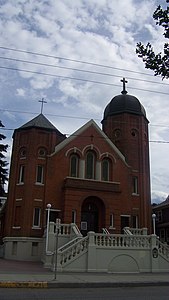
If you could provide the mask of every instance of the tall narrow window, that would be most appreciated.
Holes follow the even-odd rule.
[[[133,187],[132,186],[133,190],[133,192],[132,190],[133,194],[138,194],[138,177],[134,176],[132,180],[133,182],[132,181]]]
[[[113,228],[114,226],[114,215],[112,213],[110,216],[110,227]]]
[[[44,167],[42,165],[38,165],[36,171],[36,182],[39,183],[43,184],[44,182]]]
[[[78,177],[78,170],[79,160],[77,155],[72,155],[70,159],[70,176],[73,177]]]
[[[72,223],[76,223],[76,210],[72,210]]]
[[[21,183],[23,184],[24,183],[25,171],[25,166],[24,165],[20,165],[19,172],[19,174],[18,183],[22,184]]]
[[[103,159],[102,164],[102,179],[103,181],[107,181],[111,180],[109,178],[110,176],[109,172],[110,174],[110,167],[109,160],[107,159]]]
[[[95,157],[93,152],[89,151],[87,154],[86,159],[86,178],[89,179],[94,179],[95,174],[94,170],[95,164]]]
[[[41,208],[36,207],[34,208],[33,223],[33,227],[40,227],[40,222]]]

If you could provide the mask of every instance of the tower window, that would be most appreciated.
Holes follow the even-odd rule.
[[[24,165],[20,165],[19,172],[18,184],[19,183],[21,184],[24,183],[25,171],[25,166]]]
[[[137,130],[133,129],[132,128],[131,133],[132,137],[136,137],[138,134]]]
[[[36,171],[36,182],[39,183],[43,184],[44,182],[44,167],[42,165],[38,165]]]
[[[40,220],[41,208],[36,207],[34,208],[33,223],[33,227],[40,227]]]
[[[44,148],[40,148],[38,151],[38,157],[40,157],[44,158],[46,155],[46,149]]]
[[[138,194],[138,177],[134,176],[132,180],[132,184],[133,194]]]
[[[113,228],[114,226],[114,215],[112,213],[110,216],[110,228]]]
[[[77,214],[76,210],[72,210],[72,223],[76,223],[76,212]]]
[[[20,158],[26,158],[26,149],[24,148],[23,147],[20,151]]]
[[[121,130],[119,129],[115,129],[113,133],[115,139],[116,138],[117,139],[121,137]]]
[[[72,155],[70,159],[70,176],[73,177],[78,177],[78,171],[79,159],[77,155]]]
[[[95,156],[93,152],[89,151],[87,154],[86,159],[86,178],[89,179],[94,179],[95,174],[94,170],[95,166]]]

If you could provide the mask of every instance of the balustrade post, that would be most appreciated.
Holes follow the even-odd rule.
[[[87,271],[90,272],[96,271],[97,267],[96,269],[96,253],[95,236],[95,232],[88,232],[89,243],[88,244],[88,249],[87,266]]]
[[[48,241],[48,251],[53,253],[54,252],[55,238],[54,228],[55,224],[54,222],[50,222],[49,224],[49,228]]]
[[[54,222],[49,222],[48,229],[48,239],[47,243],[48,247],[48,251],[46,252],[45,253],[44,265],[46,268],[51,267],[52,267],[52,263],[54,250],[54,240],[55,242],[54,233]]]
[[[153,234],[152,236],[151,234],[151,244],[150,251],[151,265],[151,269],[152,273],[155,272],[159,272],[159,255],[157,243],[157,236]]]
[[[142,235],[147,235],[147,228],[142,228]]]

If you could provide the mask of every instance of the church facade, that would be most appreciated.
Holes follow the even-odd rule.
[[[54,127],[42,113],[14,131],[8,197],[6,209],[4,238],[6,257],[18,259],[17,249],[23,242],[31,244],[32,250],[40,243],[45,231],[47,220],[47,204],[51,203],[50,220],[55,222],[56,218],[60,218],[62,223],[76,223],[82,234],[86,235],[88,231],[101,232],[105,228],[111,233],[121,233],[125,226],[134,227],[147,227],[150,232],[151,220],[150,179],[149,156],[148,125],[145,109],[137,98],[127,94],[124,86],[122,93],[112,99],[105,109],[102,122],[102,129],[91,119],[68,138]]]

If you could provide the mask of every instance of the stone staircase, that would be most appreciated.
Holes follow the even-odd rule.
[[[158,272],[169,272],[169,248],[166,244],[161,243],[156,235],[147,235],[147,231],[145,228],[141,229],[124,228],[124,234],[111,234],[107,231],[103,230],[104,233],[100,233],[88,232],[87,236],[83,237],[78,229],[74,225],[68,226],[68,224],[61,224],[58,234],[58,239],[60,240],[64,239],[65,243],[60,245],[57,251],[57,270],[62,272],[66,271],[87,272],[85,271],[106,272],[116,270],[132,272]],[[56,252],[53,249],[51,260],[51,269],[56,269],[54,264]],[[56,234],[51,235],[50,231],[49,237],[53,236],[54,240],[56,238]],[[67,239],[69,235],[71,235],[71,239]]]

